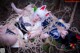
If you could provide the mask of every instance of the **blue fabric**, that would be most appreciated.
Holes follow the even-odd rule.
[[[56,24],[65,28],[66,28],[65,25],[60,22],[56,22]]]
[[[50,30],[48,34],[54,38],[54,39],[58,39],[60,36],[59,32],[58,31],[56,27],[55,29],[52,29],[51,32]]]
[[[49,17],[49,18],[43,21],[42,24],[43,27],[46,28],[52,20],[51,21],[51,17]]]
[[[42,21],[42,25],[45,29],[48,25],[50,23],[46,20],[45,19],[43,23]]]
[[[52,29],[56,29],[58,28],[54,25],[53,24]]]

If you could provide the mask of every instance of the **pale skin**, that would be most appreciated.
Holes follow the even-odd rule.
[[[12,8],[18,15],[27,16],[33,13],[32,8],[36,5],[30,4],[24,8],[22,9],[17,8],[14,3],[11,3],[11,6]]]
[[[57,26],[57,28],[59,32],[60,33],[62,38],[65,39],[66,34],[68,34],[67,30],[63,27],[59,26]]]
[[[14,27],[12,26],[14,25],[8,24],[5,25],[1,27],[0,28],[0,44],[2,44],[4,46],[10,46],[16,43],[17,39],[17,34],[16,33],[17,29]],[[6,33],[6,30],[7,28],[14,32],[16,34],[11,35],[13,34],[10,34]]]

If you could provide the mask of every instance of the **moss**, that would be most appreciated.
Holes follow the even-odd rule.
[[[48,52],[50,45],[48,44],[44,44],[42,47],[45,52]]]

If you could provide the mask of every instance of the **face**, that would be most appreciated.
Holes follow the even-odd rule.
[[[41,19],[42,20],[48,19],[46,18],[50,16],[50,10],[49,12],[46,8],[46,5],[44,5],[42,6],[36,10],[35,15],[35,16],[38,15]]]
[[[37,15],[33,18],[33,22],[36,22],[41,20],[39,16]]]

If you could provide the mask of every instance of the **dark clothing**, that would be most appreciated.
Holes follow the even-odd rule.
[[[15,26],[19,28],[17,29],[20,29],[23,34],[23,35],[29,32],[28,31],[25,27],[26,26],[30,26],[32,25],[28,23],[24,23],[22,17],[20,17],[18,22],[15,23]]]
[[[68,34],[66,36],[64,40],[62,37],[58,37],[60,38],[55,40],[59,42],[62,44],[63,44],[67,46],[71,44],[69,43],[76,43],[77,42],[76,33],[72,32],[73,31],[68,30]]]

